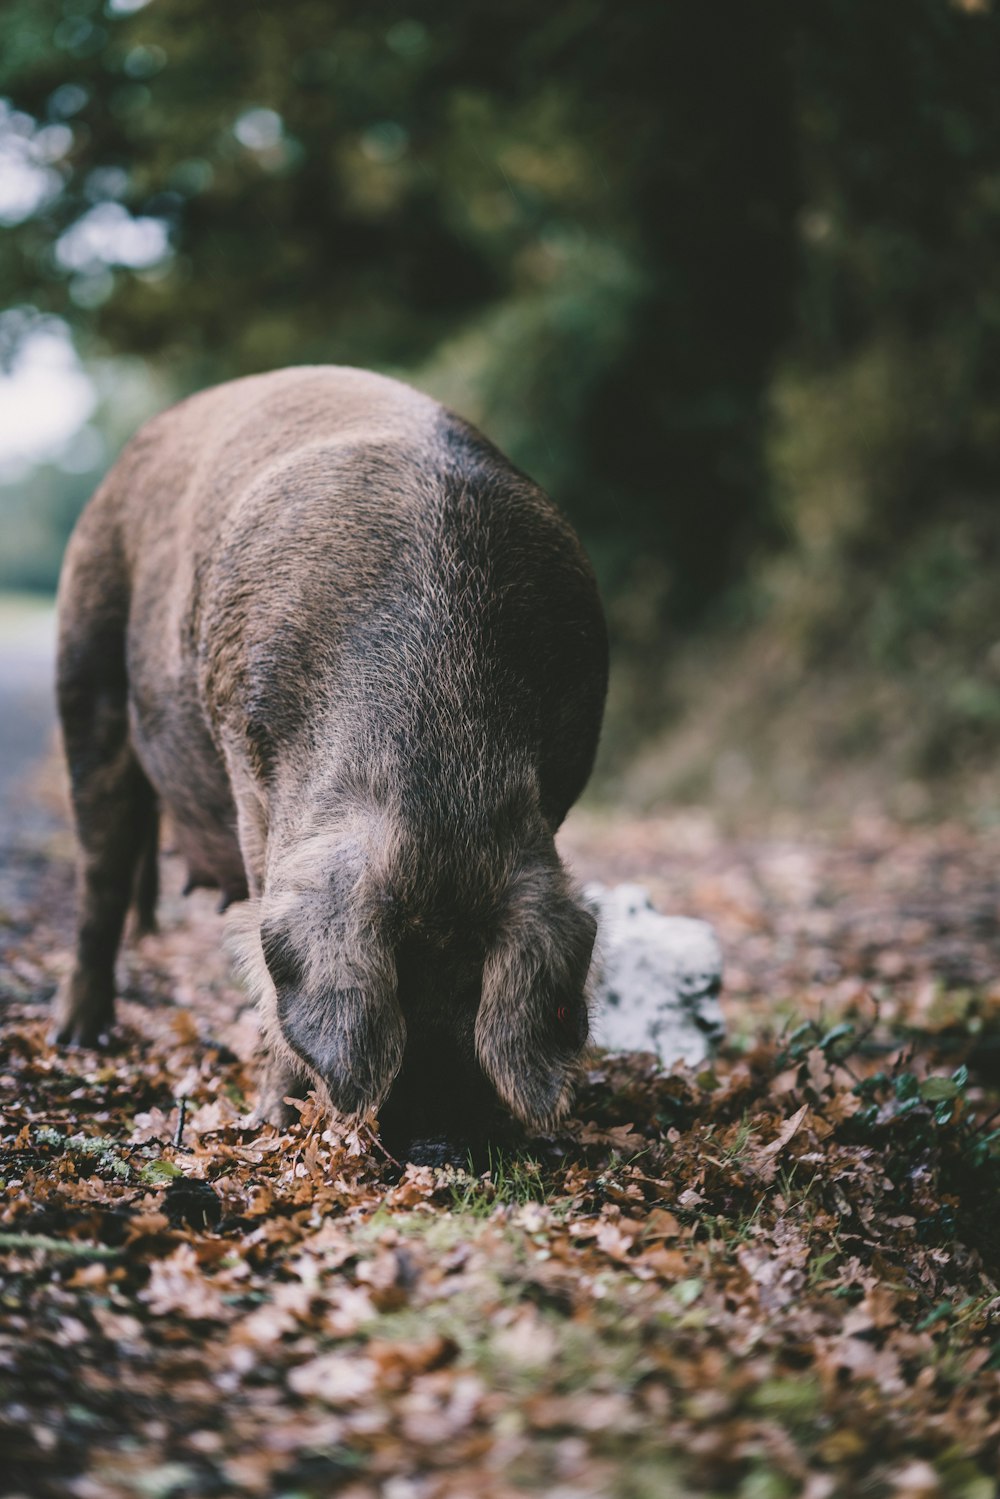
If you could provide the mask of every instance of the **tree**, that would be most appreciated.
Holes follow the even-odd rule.
[[[492,0],[459,10],[434,3],[299,0],[250,9],[240,0],[114,0],[100,13],[94,0],[33,0],[10,7],[1,23],[6,56],[0,83],[56,189],[9,232],[0,263],[0,288],[10,304],[28,303],[68,319],[86,348],[141,354],[168,370],[178,390],[281,363],[329,360],[416,370],[456,337],[480,334],[475,378],[464,400],[565,503],[592,538],[608,572],[625,572],[638,553],[670,564],[670,605],[687,610],[725,580],[768,509],[759,419],[771,363],[790,327],[795,180],[786,5],[696,7],[645,1],[605,14],[586,0],[561,0],[554,9]]]

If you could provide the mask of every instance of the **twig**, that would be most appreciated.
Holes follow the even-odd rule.
[[[107,1246],[82,1243],[71,1240],[64,1240],[39,1234],[0,1232],[0,1250],[40,1250],[72,1256],[99,1259],[117,1259],[122,1251]]]
[[[368,1125],[368,1132],[371,1145],[378,1151],[390,1162],[401,1170],[405,1169],[401,1162],[396,1159],[384,1144],[376,1132]]]
[[[847,1059],[860,1051],[869,1038],[877,1028],[880,1018],[880,1004],[878,998],[866,987],[862,992],[864,997],[870,1001],[873,1007],[874,1015],[867,1027],[860,1029],[854,1037],[852,1046],[836,1064],[844,1068],[857,1084],[863,1081],[848,1063]]]
[[[974,1135],[982,1132],[988,1128],[1000,1115],[1000,1107],[992,1112],[976,1126],[972,1132]]]
[[[173,1141],[174,1148],[179,1150],[183,1148],[182,1144],[186,1118],[186,1109],[187,1099],[183,1095],[177,1102],[179,1110],[178,1119]]]

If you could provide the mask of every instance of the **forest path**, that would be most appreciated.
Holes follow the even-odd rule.
[[[0,817],[20,822],[25,815],[37,816],[37,808],[24,794],[25,783],[50,744],[55,722],[54,671],[55,645],[55,612],[52,603],[16,595],[0,595]]]

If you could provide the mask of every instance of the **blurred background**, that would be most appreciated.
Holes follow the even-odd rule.
[[[716,3],[478,0],[467,7],[406,0],[8,0],[0,14],[0,652],[44,697],[47,612],[68,530],[105,467],[143,418],[202,385],[287,364],[329,362],[374,366],[415,383],[468,416],[553,494],[579,527],[601,576],[614,639],[614,685],[594,797],[637,812],[704,804],[737,823],[784,813],[835,822],[868,807],[908,821],[954,815],[982,824],[1000,818],[1000,23],[988,0],[721,0]]]

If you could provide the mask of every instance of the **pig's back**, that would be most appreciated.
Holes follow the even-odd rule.
[[[116,494],[131,579],[130,674],[142,721],[163,727],[178,714],[200,714],[213,742],[242,740],[255,775],[273,779],[294,743],[299,762],[322,740],[325,754],[340,758],[348,773],[399,778],[400,767],[422,786],[483,774],[484,754],[535,760],[548,818],[556,823],[582,788],[593,757],[605,688],[606,644],[594,579],[573,532],[545,496],[478,434],[432,400],[391,379],[361,371],[321,366],[252,377],[198,395],[148,425],[123,457]],[[181,723],[174,734],[161,727],[166,757],[176,754],[190,726]]]
[[[370,372],[338,367],[301,367],[243,378],[197,393],[148,422],[126,448],[106,482],[123,535],[134,585],[154,559],[179,566],[222,542],[227,529],[253,492],[265,485],[278,512],[282,497],[295,492],[295,473],[321,461],[321,451],[358,441],[418,445],[440,409],[435,402],[397,381]]]

